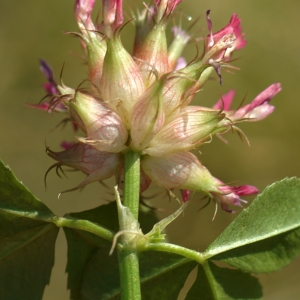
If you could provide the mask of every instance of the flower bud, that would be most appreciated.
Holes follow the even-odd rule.
[[[41,59],[40,60],[40,69],[45,76],[47,80],[47,82],[43,84],[43,87],[47,94],[47,96],[43,98],[43,100],[47,98],[49,98],[47,102],[40,103],[37,105],[30,104],[26,104],[27,106],[38,109],[43,110],[49,113],[56,112],[63,113],[67,113],[68,111],[64,104],[58,101],[58,97],[60,96],[60,92],[58,88],[58,86],[54,78],[53,72],[50,66],[45,60]]]
[[[164,108],[166,116],[166,119],[171,120],[178,116],[178,111],[183,107],[187,106],[190,102],[194,93],[196,92],[195,85],[198,79],[202,72],[205,72],[206,66],[202,65],[198,63],[193,63],[177,71],[172,72],[166,77],[166,81],[163,92],[163,96]]]
[[[107,40],[107,46],[108,46],[104,61],[103,70],[103,74],[101,79],[99,88],[102,100],[110,106],[113,110],[117,112],[122,119],[128,129],[130,128],[130,120],[133,107],[144,91],[144,85],[142,77],[138,67],[128,52],[124,48],[118,38],[113,39],[115,40]]]
[[[72,116],[76,119],[80,118],[84,124],[87,134],[87,139],[80,138],[81,142],[87,143],[92,145],[99,150],[117,153],[126,148],[125,144],[127,143],[128,134],[126,129],[118,115],[104,104],[87,94],[77,91],[73,99],[66,102],[66,104],[69,108],[71,116]]]
[[[91,18],[91,14],[95,4],[95,0],[77,0],[75,4],[75,16],[79,27],[81,32],[79,36],[82,40],[83,44],[87,51],[87,58],[89,73],[89,78],[93,86],[98,86],[102,74],[102,70],[103,62],[106,50],[106,43],[103,37],[100,36],[97,28],[94,24]]]
[[[75,15],[76,20],[81,31],[84,35],[88,35],[88,30],[94,31],[96,29],[91,19],[91,14],[93,10],[95,4],[95,0],[76,0],[74,9]]]
[[[83,187],[88,184],[96,181],[100,181],[108,178],[112,176],[116,171],[121,162],[121,155],[116,153],[103,152],[96,149],[95,147],[81,143],[77,143],[72,147],[68,149],[61,152],[54,152],[47,148],[47,154],[59,163],[53,165],[50,169],[55,166],[57,167],[66,166],[79,170],[88,175],[86,179],[74,188],[70,190],[75,190]]]
[[[134,47],[134,53],[138,53],[139,49],[139,48],[143,43],[149,32],[152,30],[154,23],[153,17],[155,16],[155,8],[152,6],[148,8],[146,8],[140,12],[137,12],[136,17],[135,15],[133,21],[134,23],[136,28],[135,32]]]
[[[49,81],[43,85],[44,88],[46,92],[50,95],[59,95],[59,92],[57,88],[57,84],[54,78],[53,73],[53,72],[50,66],[45,60],[41,59],[40,62],[40,69],[47,79]]]
[[[216,186],[216,183],[214,178],[205,167],[201,164],[196,156],[189,152],[181,152],[173,154],[167,155],[161,157],[147,156],[142,156],[141,165],[142,168],[149,178],[159,186],[165,189],[180,189],[196,191],[201,191],[205,193],[215,192],[219,192]]]
[[[173,71],[175,69],[180,69],[186,66],[186,64],[181,67],[174,68],[177,66],[177,62],[181,55],[183,50],[190,39],[190,36],[183,30],[179,27],[175,26],[172,29],[174,38],[170,45],[168,49],[168,55],[169,71]]]
[[[134,43],[137,45],[134,49],[133,55],[140,67],[144,72],[143,73],[147,88],[156,78],[153,74],[157,74],[159,79],[163,74],[168,72],[170,68],[169,67],[166,32],[166,26],[168,22],[170,16],[176,7],[182,0],[155,0],[155,13],[154,24],[152,30],[148,30],[147,36],[143,35],[142,34],[143,42],[137,41]]]
[[[156,22],[157,24],[162,21],[166,22],[166,18],[167,20],[171,14],[182,0],[154,0],[156,7]]]
[[[169,68],[168,62],[167,41],[166,37],[165,28],[162,24],[158,24],[157,26],[153,28],[151,32],[149,32],[142,45],[134,50],[133,56],[135,57],[138,64],[143,72],[143,77],[146,83],[146,88],[156,79],[153,74],[157,73],[159,77],[168,72]]]
[[[142,153],[154,156],[161,156],[180,151],[190,150],[195,148],[206,139],[212,135],[223,130],[227,129],[227,127],[219,127],[219,122],[224,118],[224,114],[220,114],[220,112],[216,110],[204,110],[203,108],[194,106],[188,106],[182,110],[179,116],[171,122],[163,127],[159,133],[155,136],[146,149],[143,150]]]
[[[102,14],[103,20],[101,26],[105,34],[108,38],[112,38],[117,28],[118,28],[122,25],[123,21],[123,17],[122,0],[102,0],[102,5],[103,9]]]
[[[103,64],[106,51],[106,43],[102,42],[100,37],[96,38],[98,39],[89,39],[85,42],[87,50],[87,59],[88,65],[89,79],[91,83],[91,87],[93,90],[97,90],[99,94],[99,90],[100,80],[102,75],[103,69]]]
[[[153,138],[157,134],[164,124],[165,116],[163,109],[162,96],[163,85],[164,81],[160,80],[153,83],[151,86],[144,94],[134,107],[131,120],[131,137],[132,139],[130,147],[136,151],[139,151],[145,148]]]
[[[231,187],[225,184],[211,175],[209,171],[198,161],[197,157],[189,152],[182,152],[160,157],[155,157],[147,156],[143,157],[141,166],[150,179],[158,185],[166,189],[181,189],[184,203],[189,199],[191,191],[198,191],[203,192],[210,197],[214,197],[219,200],[222,209],[228,212],[235,212],[228,209],[228,205],[241,206],[241,202],[248,202],[240,198],[240,196],[255,194],[258,192],[257,188],[248,185],[236,186]]]

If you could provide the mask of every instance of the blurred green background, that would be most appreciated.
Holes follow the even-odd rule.
[[[217,81],[210,81],[196,99],[198,104],[212,106],[221,94],[232,88],[238,90],[234,103],[236,108],[247,92],[246,102],[250,102],[255,96],[272,83],[282,82],[283,91],[271,101],[276,107],[275,113],[262,122],[243,124],[241,127],[250,139],[251,148],[236,135],[227,134],[229,142],[227,145],[216,139],[201,149],[201,160],[215,176],[226,182],[255,185],[261,190],[273,182],[290,176],[300,176],[299,150],[300,146],[299,59],[300,41],[298,37],[300,2],[295,0],[285,1],[229,0],[225,1],[209,0],[186,0],[180,5],[184,18],[201,16],[198,26],[205,30],[199,35],[206,34],[205,11],[210,8],[214,32],[227,24],[233,11],[239,14],[247,40],[247,47],[236,53],[235,57],[241,57],[233,64],[241,69],[234,75],[223,72],[224,85],[220,87]],[[58,178],[53,170],[48,177],[48,189],[45,193],[43,177],[47,168],[54,162],[45,155],[45,141],[52,150],[59,151],[59,144],[62,139],[70,140],[74,137],[69,125],[65,130],[52,130],[62,118],[26,107],[23,103],[37,103],[45,94],[40,85],[45,81],[39,70],[38,59],[43,57],[52,65],[57,79],[64,61],[65,65],[63,77],[65,83],[75,88],[86,76],[86,70],[81,60],[69,52],[81,53],[78,40],[62,33],[65,31],[78,31],[73,15],[73,1],[40,1],[36,0],[18,1],[1,1],[0,2],[0,91],[1,97],[0,106],[1,138],[0,156],[3,161],[10,166],[17,176],[37,197],[43,201],[58,215],[92,208],[112,199],[111,195],[101,192],[99,184],[95,183],[89,186],[82,191],[65,194],[58,200],[57,196],[60,191],[74,186],[84,178],[83,174],[71,173],[66,180]],[[215,220],[211,221],[214,209],[214,204],[203,210],[198,211],[204,202],[193,201],[182,216],[169,226],[168,233],[170,241],[195,249],[203,250],[236,216],[219,211]],[[296,259],[291,265],[276,273],[260,276],[264,289],[265,299],[298,299],[300,294],[300,259]],[[66,263],[66,242],[61,232],[56,243],[56,261],[50,285],[46,287],[44,300],[54,299],[61,300],[67,299],[65,267]],[[161,196],[147,203],[161,208],[158,212],[159,217],[165,216],[177,207],[175,201],[170,201],[165,197]],[[191,59],[197,51],[192,44],[185,53]],[[130,45],[126,33],[133,29],[129,23],[123,34],[125,44]],[[158,189],[153,187],[148,196],[156,193]],[[135,1],[127,1],[126,6]],[[195,195],[200,199],[202,195]]]

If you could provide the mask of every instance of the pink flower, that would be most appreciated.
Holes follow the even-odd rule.
[[[225,53],[229,52],[239,49],[245,46],[245,42],[243,39],[243,35],[241,32],[240,20],[237,16],[237,14],[233,14],[228,24],[223,28],[217,32],[213,34],[212,29],[212,23],[209,16],[210,11],[207,11],[207,15],[206,13],[208,28],[210,33],[207,37],[206,42],[206,50],[205,48],[206,53],[210,53],[210,59],[217,61],[221,61],[226,54],[227,58],[230,55]]]
[[[269,104],[269,103],[274,96],[281,91],[281,87],[280,83],[275,83],[277,84],[273,84],[266,89],[262,92],[249,104],[244,106],[236,111],[233,117],[233,119],[240,119],[245,118],[249,120],[250,121],[256,121],[261,120],[265,118],[274,111],[275,108]]]
[[[271,105],[269,103],[274,96],[281,91],[281,87],[280,83],[276,83],[271,85],[257,96],[251,103],[244,106],[235,111],[229,109],[236,91],[232,90],[227,93],[228,94],[223,95],[213,107],[217,109],[221,109],[225,112],[227,117],[233,122],[248,121],[259,121],[265,118],[273,112],[275,108]]]
[[[229,210],[228,206],[231,205],[238,206],[242,206],[242,202],[247,203],[248,202],[240,198],[240,196],[244,196],[256,194],[258,193],[258,189],[256,187],[248,185],[236,186],[230,186],[226,185],[217,179],[216,179],[219,183],[220,184],[218,188],[220,192],[218,193],[212,192],[212,194],[215,198],[219,200],[222,209],[228,212],[233,213],[236,211],[230,210]]]
[[[236,38],[235,42],[234,43],[233,47],[227,49],[227,50],[225,53],[226,60],[229,60],[233,52],[233,51],[238,50],[244,48],[246,44],[245,35],[246,34],[242,33],[242,28],[239,24],[239,26],[236,26],[234,30],[234,34]]]
[[[40,62],[40,69],[48,80],[48,82],[43,85],[46,92],[50,95],[58,95],[59,93],[58,89],[57,88],[57,84],[53,76],[53,72],[51,68],[46,61],[41,59]]]
[[[67,114],[68,110],[64,104],[60,103],[59,103],[58,99],[60,95],[60,93],[57,87],[58,86],[54,78],[53,72],[50,66],[45,60],[41,59],[40,62],[40,69],[45,76],[47,80],[47,82],[43,84],[43,87],[47,94],[38,105],[30,104],[26,104],[27,106],[48,112],[49,113],[55,112]],[[48,101],[46,102],[41,102],[43,101]]]

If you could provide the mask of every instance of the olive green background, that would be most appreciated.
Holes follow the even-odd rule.
[[[255,96],[272,83],[282,82],[283,91],[271,101],[276,107],[275,112],[265,120],[257,123],[242,124],[241,127],[247,135],[251,143],[251,147],[240,140],[237,134],[226,134],[230,144],[226,144],[215,138],[212,143],[201,148],[201,160],[215,176],[226,182],[234,182],[254,185],[261,189],[275,181],[292,176],[300,176],[299,150],[300,146],[299,60],[300,42],[299,37],[300,20],[299,15],[300,1],[247,0],[207,1],[185,0],[180,6],[182,10],[182,18],[201,16],[198,27],[202,30],[196,36],[206,35],[205,11],[210,8],[214,31],[218,30],[227,24],[233,11],[239,14],[247,40],[247,47],[236,53],[234,57],[241,57],[233,64],[241,68],[234,75],[223,72],[224,85],[220,87],[217,81],[210,81],[197,97],[197,104],[212,106],[221,94],[232,88],[238,90],[234,104],[236,108],[247,93],[246,102],[250,102]],[[65,84],[75,87],[86,78],[87,72],[81,60],[70,52],[81,54],[78,40],[62,33],[66,31],[78,31],[73,15],[73,1],[0,0],[0,141],[0,158],[10,166],[20,180],[39,198],[43,201],[58,215],[92,208],[112,199],[112,195],[104,191],[97,182],[81,191],[64,194],[58,201],[57,196],[60,191],[74,186],[84,178],[84,174],[68,173],[68,179],[59,179],[52,170],[47,179],[48,188],[45,193],[43,177],[47,168],[54,162],[45,155],[45,142],[53,150],[60,151],[59,144],[62,139],[70,140],[74,137],[70,126],[53,130],[62,117],[25,107],[24,103],[37,103],[45,94],[40,85],[45,81],[38,68],[38,58],[44,58],[52,65],[57,79],[64,62],[65,66],[63,77]],[[195,249],[203,250],[236,216],[219,211],[215,220],[211,221],[214,210],[213,202],[209,207],[199,211],[205,202],[201,200],[202,195],[195,195],[195,199],[182,216],[169,226],[168,233],[170,241]],[[300,293],[300,259],[298,258],[281,272],[260,276],[264,287],[265,299],[296,299]],[[61,300],[67,299],[65,266],[66,262],[66,243],[62,232],[58,238],[56,248],[56,263],[50,285],[46,289],[44,300],[54,299]],[[146,196],[153,196],[160,191],[160,195],[154,200],[147,200],[147,203],[159,208],[158,215],[164,217],[178,206],[174,200],[170,201],[158,188],[154,187]],[[134,28],[129,23],[123,33],[124,42],[129,48],[131,35],[127,33]],[[191,58],[196,54],[196,47],[191,44],[185,54]],[[126,2],[125,7],[133,4],[136,0]],[[107,182],[112,185],[113,180]]]

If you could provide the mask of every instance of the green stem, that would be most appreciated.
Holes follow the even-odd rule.
[[[139,269],[139,264],[138,257],[136,252],[129,249],[123,249],[120,247],[118,247],[119,271],[120,275],[121,291],[121,300],[141,300],[140,282]]]
[[[148,243],[143,250],[144,251],[158,251],[172,253],[180,255],[187,258],[195,261],[201,264],[205,261],[205,260],[202,253],[180,246],[168,243]]]
[[[121,295],[122,300],[140,300],[141,298],[139,267],[138,255],[135,247],[127,247],[122,242],[126,236],[121,237],[121,245],[118,246],[118,256],[120,273]],[[139,205],[140,177],[140,157],[139,153],[130,151],[125,154],[124,182],[123,201],[123,205],[129,208],[135,220],[138,220]],[[121,231],[131,230],[130,224],[123,227],[129,226],[127,228],[120,228]],[[127,224],[127,222],[123,222],[123,224]]]
[[[66,215],[65,217],[61,217],[51,214],[53,213],[47,214],[38,214],[7,209],[1,208],[1,211],[11,214],[15,216],[26,217],[31,219],[40,220],[46,222],[54,223],[58,227],[65,227],[77,229],[89,232],[109,241],[113,241],[113,238],[116,232],[111,231],[96,223],[89,221],[90,220],[79,219]]]
[[[129,208],[137,221],[138,219],[139,207],[140,175],[140,154],[135,152],[130,151],[125,154],[125,165],[124,186],[123,201],[123,205]]]
[[[211,289],[211,291],[213,295],[213,299],[219,299],[219,297],[216,288],[214,277],[212,273],[210,268],[209,263],[208,261],[205,261],[202,265],[203,268],[205,273]]]
[[[76,219],[77,218],[67,217],[59,217],[55,216],[55,217],[50,220],[57,226],[60,227],[65,227],[77,229],[89,232],[94,234],[109,241],[112,241],[115,233],[99,225],[88,220]]]

